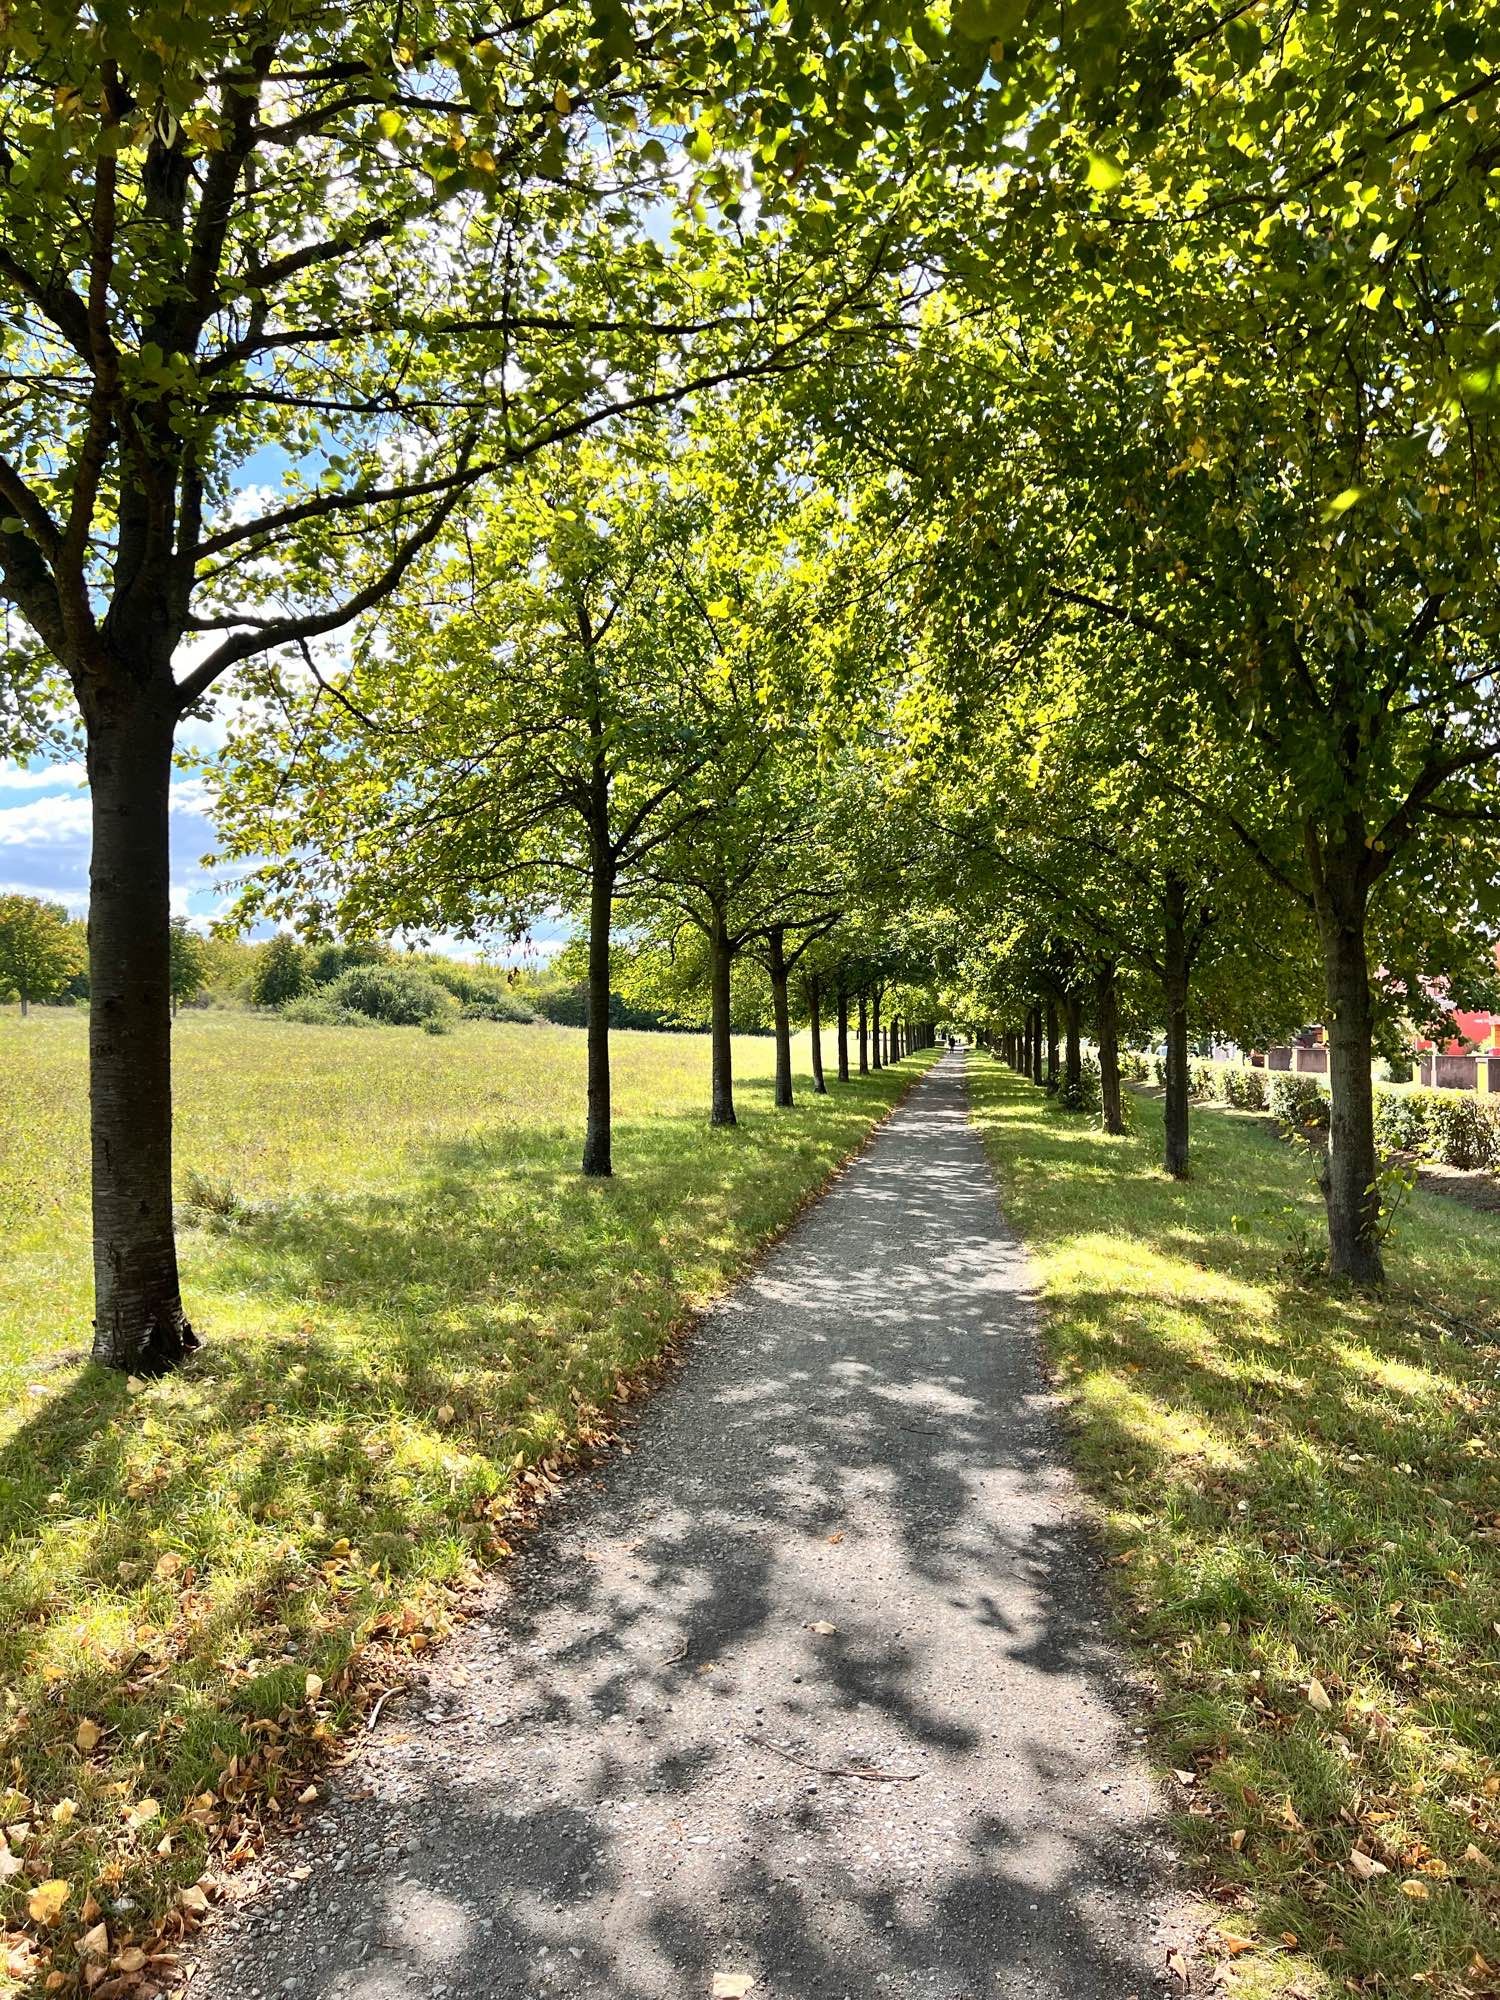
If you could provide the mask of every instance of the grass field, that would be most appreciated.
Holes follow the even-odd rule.
[[[309,1758],[358,1712],[360,1648],[423,1647],[443,1628],[453,1585],[505,1551],[506,1526],[608,1422],[607,1406],[860,1142],[926,1057],[814,1100],[802,1080],[795,1114],[772,1109],[770,1039],[737,1042],[739,1130],[708,1129],[706,1037],[616,1036],[616,1180],[579,1179],[585,1044],[576,1030],[470,1024],[451,1035],[316,1028],[234,1013],[185,1013],[177,1027],[178,1185],[195,1176],[211,1197],[183,1236],[185,1296],[207,1345],[181,1378],[134,1385],[90,1367],[83,1016],[48,1012],[0,1023],[0,1824],[0,1916],[12,1979],[79,1977],[78,1936],[105,1919],[109,1966],[126,1979],[176,1892],[253,1847],[261,1814],[295,1815]]]
[[[1111,1140],[984,1056],[974,1056],[975,1117],[1001,1178],[1006,1211],[1040,1266],[1049,1354],[1076,1427],[1076,1462],[1098,1503],[1133,1632],[1162,1688],[1157,1744],[1181,1804],[1185,1844],[1223,1907],[1218,1939],[1244,1994],[1500,1996],[1500,1499],[1496,1447],[1500,1330],[1500,1224],[1419,1195],[1392,1248],[1390,1295],[1382,1301],[1289,1280],[1278,1269],[1291,1225],[1320,1214],[1308,1161],[1262,1122],[1216,1111],[1194,1116],[1192,1182],[1178,1186],[1159,1172],[1160,1109],[1134,1099],[1138,1134]]]

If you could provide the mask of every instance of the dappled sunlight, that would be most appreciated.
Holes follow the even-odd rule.
[[[1495,1348],[1480,1332],[1500,1307],[1500,1233],[1494,1219],[1419,1193],[1399,1224],[1385,1297],[1294,1281],[1283,1262],[1291,1216],[1317,1224],[1321,1210],[1303,1153],[1279,1143],[1265,1121],[1194,1114],[1191,1179],[1179,1184],[1150,1173],[1160,1108],[1137,1097],[1135,1137],[1112,1142],[985,1058],[974,1059],[976,1118],[1000,1173],[1003,1203],[1039,1262],[1049,1354],[1074,1419],[1078,1463],[1098,1502],[1136,1629],[1164,1676],[1161,1752],[1213,1809],[1183,1816],[1183,1839],[1247,1900],[1235,1926],[1261,1937],[1333,1938],[1320,1973],[1341,1981],[1343,1937],[1368,1920],[1408,1972],[1430,1972],[1435,1937],[1455,1978],[1479,1939],[1472,1850],[1494,1852],[1493,1620],[1500,1603],[1493,1532],[1500,1510],[1494,1450]],[[1351,1880],[1346,1858],[1356,1835],[1389,1869],[1374,1897]],[[1402,1868],[1443,1904],[1414,1929]]]

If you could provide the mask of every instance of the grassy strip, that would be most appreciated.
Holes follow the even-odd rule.
[[[1500,1348],[1476,1331],[1500,1323],[1500,1231],[1493,1220],[1419,1194],[1392,1250],[1390,1295],[1378,1300],[1284,1277],[1288,1236],[1319,1213],[1307,1159],[1257,1122],[1219,1113],[1194,1118],[1192,1182],[1178,1186],[1159,1172],[1160,1109],[1137,1099],[1138,1134],[1112,1140],[982,1055],[971,1064],[976,1121],[998,1172],[1008,1216],[1033,1250],[1042,1283],[1046,1347],[1076,1424],[1076,1463],[1100,1510],[1136,1641],[1151,1657],[1162,1692],[1157,1745],[1180,1801],[1184,1843],[1224,1909],[1218,1935],[1241,1995],[1420,1994],[1438,2000],[1500,1995],[1500,1498],[1494,1433]]]
[[[506,1528],[609,1429],[611,1407],[651,1370],[689,1314],[724,1289],[889,1108],[925,1057],[815,1100],[802,1085],[795,1114],[772,1109],[770,1041],[738,1043],[740,1128],[707,1128],[705,1037],[617,1036],[617,1179],[587,1184],[577,1175],[584,1039],[574,1031],[475,1024],[443,1039],[405,1030],[341,1031],[211,1013],[178,1024],[179,1168],[208,1198],[185,1237],[185,1287],[207,1347],[179,1379],[134,1386],[92,1368],[79,1351],[88,1299],[81,1018],[0,1024],[0,1243],[0,1752],[0,1921],[12,1983],[50,1977],[53,1991],[93,1982],[96,1999],[155,1987],[171,1967],[146,1955],[164,1918],[190,1926],[201,1873],[252,1853],[267,1813],[294,1823],[310,1764],[356,1715],[384,1651],[428,1645],[451,1613],[451,1589],[506,1552]]]

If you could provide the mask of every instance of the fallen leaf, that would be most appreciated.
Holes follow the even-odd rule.
[[[1429,1899],[1430,1895],[1429,1887],[1425,1882],[1415,1879],[1407,1879],[1400,1884],[1401,1893],[1414,1901],[1424,1901]]]
[[[77,1949],[81,1958],[102,1963],[108,1960],[110,1950],[107,1926],[104,1921],[99,1921],[84,1933],[79,1940]]]
[[[178,1904],[181,1909],[195,1916],[201,1917],[208,1912],[208,1900],[203,1890],[195,1884],[178,1890]]]
[[[66,1826],[77,1816],[77,1801],[69,1797],[58,1801],[51,1810],[50,1818],[55,1825]]]
[[[814,1633],[823,1636],[829,1636],[835,1634],[838,1628],[828,1621],[821,1620],[812,1623],[809,1629]]]
[[[88,1719],[83,1719],[78,1725],[74,1739],[76,1748],[85,1754],[89,1754],[96,1748],[104,1733],[100,1726]]]
[[[315,1673],[308,1673],[305,1682],[305,1696],[308,1701],[316,1701],[322,1693],[324,1684],[322,1678]]]
[[[1486,1873],[1491,1871],[1494,1864],[1475,1844],[1471,1843],[1465,1847],[1462,1859],[1471,1867]]]
[[[842,1531],[828,1535],[827,1540],[830,1544],[835,1545],[840,1544],[844,1538]]]
[[[20,1858],[13,1853],[7,1841],[0,1837],[0,1884],[23,1872],[24,1865]]]
[[[1178,1981],[1184,1993],[1191,1991],[1191,1974],[1186,1960],[1181,1951],[1174,1947],[1168,1949],[1166,1955],[1166,1971]]]
[[[744,2000],[756,1984],[755,1977],[747,1974],[717,1972],[712,1976],[711,2000]]]
[[[307,1805],[316,1802],[319,1797],[319,1791],[316,1784],[310,1784],[298,1795],[298,1804]]]
[[[440,1423],[446,1425],[452,1423],[456,1414],[454,1407],[450,1404],[445,1403],[436,1410],[436,1420]]]
[[[48,1879],[37,1886],[28,1899],[28,1911],[34,1922],[50,1926],[58,1920],[71,1895],[71,1886],[66,1880]]]
[[[1232,1850],[1237,1853],[1243,1849],[1247,1835],[1247,1829],[1239,1828],[1232,1831],[1229,1837],[1229,1844]]]
[[[1388,1869],[1385,1865],[1356,1846],[1349,1855],[1349,1865],[1354,1874],[1362,1881],[1369,1881],[1375,1877],[1387,1873]]]
[[[1310,1706],[1320,1713],[1330,1712],[1334,1705],[1322,1683],[1314,1676],[1308,1683],[1306,1689],[1306,1698]]]
[[[1180,1784],[1187,1788],[1195,1785],[1197,1781],[1197,1773],[1182,1769],[1174,1769],[1174,1775]]]
[[[127,1825],[134,1831],[138,1831],[156,1818],[160,1812],[159,1801],[149,1797],[139,1802],[127,1815]]]
[[[1219,1933],[1219,1941],[1230,1956],[1237,1956],[1254,1948],[1253,1940],[1229,1933]]]
[[[125,1974],[139,1973],[146,1965],[147,1955],[143,1949],[137,1946],[131,1946],[120,1952],[112,1962],[111,1970]]]
[[[155,1565],[155,1573],[159,1578],[168,1579],[175,1577],[183,1569],[183,1558],[180,1553],[170,1551],[160,1556]]]

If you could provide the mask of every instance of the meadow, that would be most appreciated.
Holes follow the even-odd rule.
[[[1006,1213],[1037,1259],[1049,1359],[1071,1423],[1075,1461],[1096,1504],[1128,1626],[1161,1691],[1155,1745],[1176,1796],[1185,1848],[1222,1911],[1216,1934],[1243,1995],[1425,1994],[1443,2000],[1500,1995],[1500,1494],[1495,1443],[1500,1384],[1500,1232],[1494,1219],[1418,1193],[1390,1245],[1391,1288],[1381,1298],[1307,1281],[1302,1246],[1322,1213],[1307,1153],[1280,1141],[1264,1120],[1222,1111],[1194,1113],[1192,1181],[1177,1185],[1160,1172],[1160,1106],[1134,1097],[1135,1133],[1112,1139],[983,1055],[972,1061],[977,1122],[1000,1177]]]
[[[184,1292],[205,1347],[181,1376],[152,1384],[110,1376],[86,1361],[90,1294],[83,1014],[2,1012],[0,1026],[0,1751],[0,1898],[13,1978],[78,1975],[77,1942],[107,1903],[115,1954],[148,1951],[163,1920],[192,1923],[199,1879],[253,1854],[265,1818],[295,1819],[317,1761],[367,1706],[371,1688],[442,1634],[460,1588],[508,1552],[508,1536],[578,1457],[608,1442],[618,1415],[687,1323],[818,1190],[928,1058],[811,1097],[802,1044],[796,1112],[774,1111],[770,1038],[736,1040],[738,1129],[709,1129],[706,1036],[616,1034],[616,1179],[580,1179],[585,1038],[575,1029],[471,1023],[448,1035],[313,1027],[232,1011],[184,1012],[174,1029]]]

